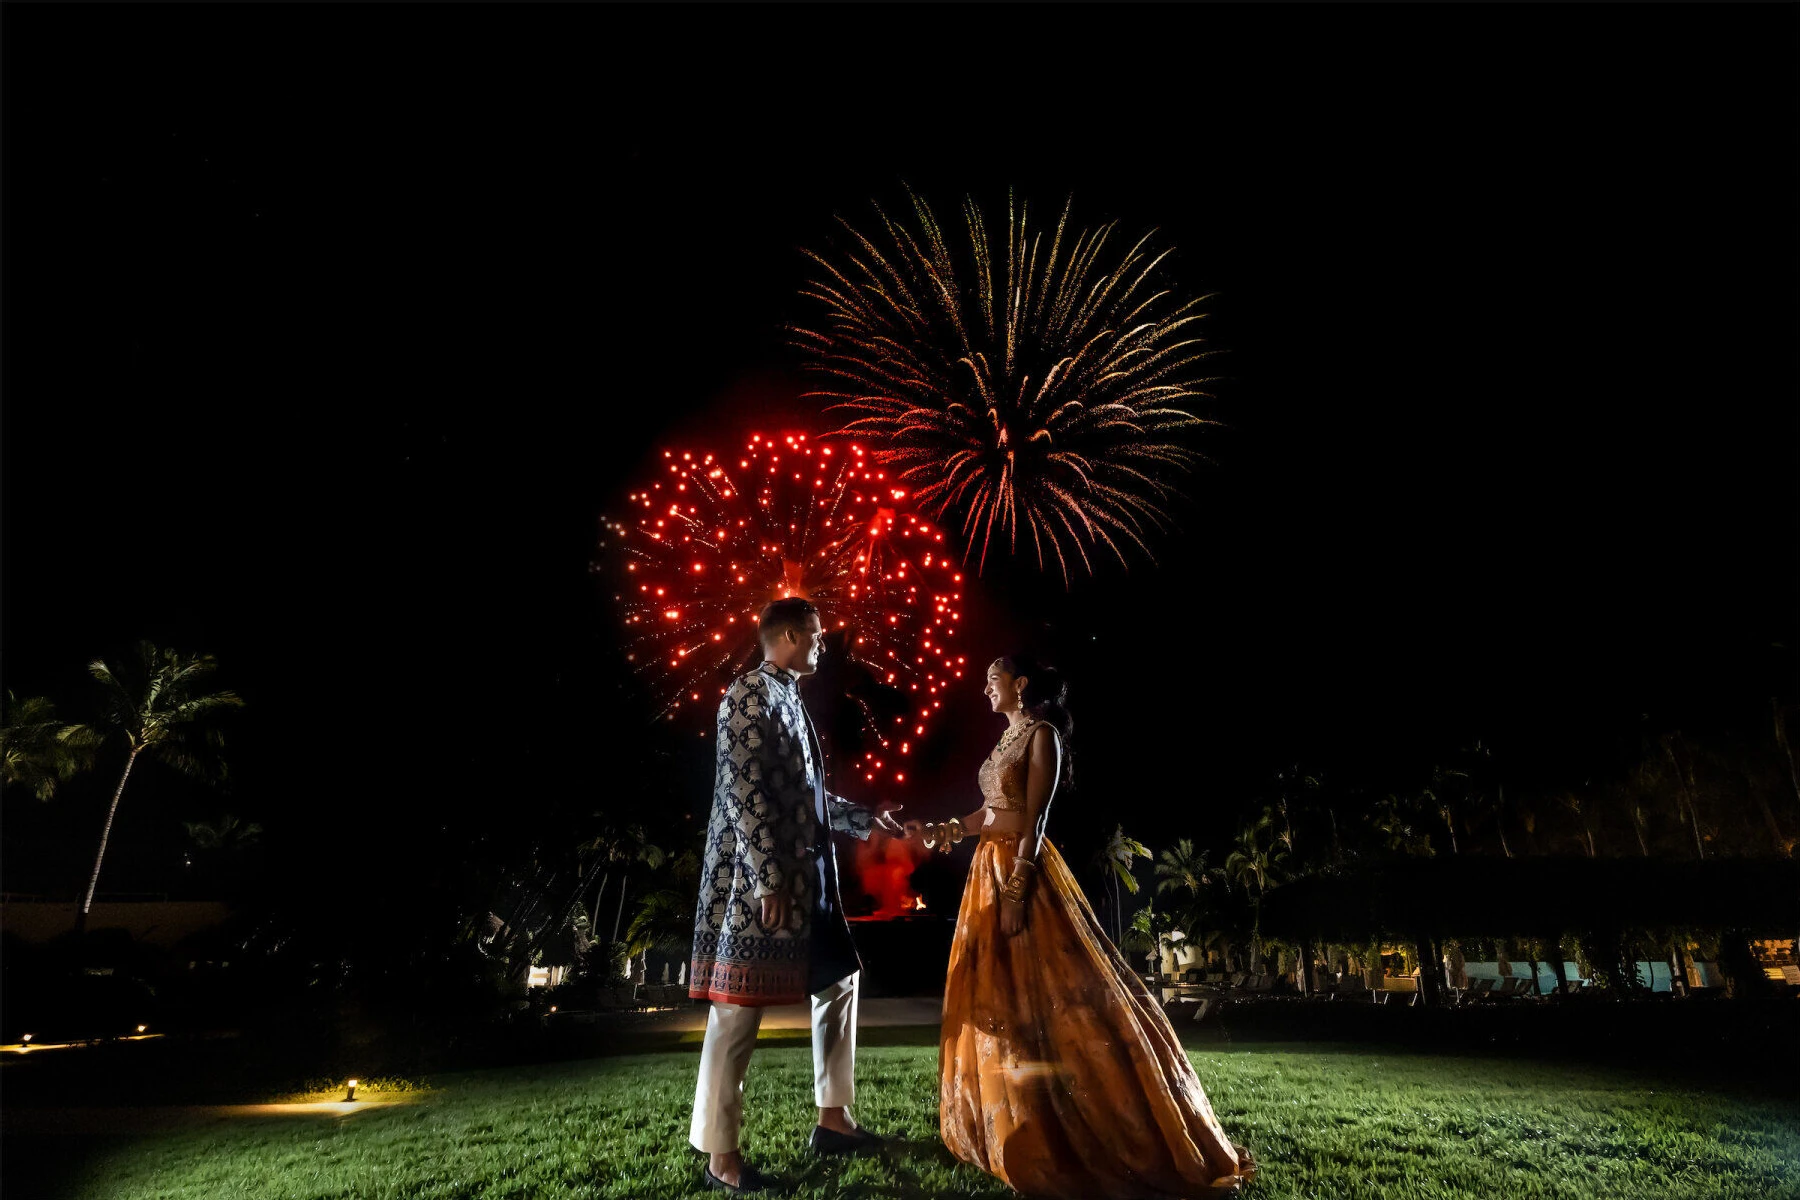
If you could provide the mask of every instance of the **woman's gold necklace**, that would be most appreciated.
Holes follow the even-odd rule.
[[[995,757],[1003,756],[1017,741],[1022,735],[1022,731],[1030,728],[1037,723],[1028,718],[1015,725],[1010,726],[1003,734],[993,753]]]

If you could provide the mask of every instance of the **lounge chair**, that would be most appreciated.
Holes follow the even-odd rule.
[[[1407,997],[1405,1003],[1411,1004],[1416,1002],[1418,993],[1418,980],[1416,976],[1387,976],[1383,981],[1382,989],[1379,994],[1379,1003],[1391,1003],[1394,996],[1403,995]]]
[[[1264,983],[1264,976],[1260,974],[1241,974],[1234,979],[1233,985],[1229,991],[1231,998],[1240,999],[1256,995],[1266,990]]]
[[[1495,992],[1496,980],[1491,978],[1477,978],[1470,981],[1470,985],[1462,990],[1456,1001],[1456,1006],[1460,1007],[1480,1002]]]

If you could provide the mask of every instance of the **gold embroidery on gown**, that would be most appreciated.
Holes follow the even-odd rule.
[[[1108,940],[1065,862],[1051,843],[1043,841],[1023,931],[1009,939],[999,928],[1000,892],[1012,869],[1020,835],[984,833],[976,849],[955,932],[946,984],[940,1052],[941,1130],[944,1143],[956,1157],[989,1172],[1028,1196],[1096,1200],[1205,1196],[1228,1190],[1255,1174],[1248,1154],[1228,1140],[1171,1025],[1140,979]],[[984,799],[995,809],[1024,810],[1030,734],[1014,727],[978,773]]]

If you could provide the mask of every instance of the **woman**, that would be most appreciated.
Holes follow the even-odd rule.
[[[1068,776],[1066,690],[1053,671],[1023,655],[997,659],[987,672],[986,696],[1009,724],[978,774],[984,805],[959,822],[979,837],[950,956],[941,1033],[941,1131],[951,1152],[1030,1196],[1113,1200],[1229,1194],[1255,1173],[1249,1154],[1228,1141],[1166,1016],[1103,931],[1065,863],[1043,832],[1051,798]]]

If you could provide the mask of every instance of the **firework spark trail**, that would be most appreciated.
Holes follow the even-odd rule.
[[[947,690],[966,670],[965,657],[953,650],[961,620],[963,577],[941,531],[907,509],[908,490],[870,461],[860,444],[816,447],[803,433],[778,438],[753,435],[739,455],[665,451],[660,478],[630,495],[632,519],[605,522],[624,560],[624,586],[618,595],[632,646],[628,656],[659,698],[661,716],[676,719],[689,712],[707,737],[714,706],[736,670],[754,660],[757,614],[769,600],[798,595],[815,601],[828,631],[842,631],[847,654],[893,694],[901,711],[879,719],[859,696],[870,734],[853,768],[867,786],[905,785],[907,763]]]
[[[1212,423],[1187,410],[1187,402],[1208,397],[1198,365],[1211,354],[1193,329],[1207,295],[1179,304],[1149,282],[1172,250],[1151,251],[1148,233],[1116,259],[1106,257],[1118,223],[1071,233],[1067,203],[1045,250],[1043,233],[1031,224],[1029,207],[1009,200],[1004,251],[997,262],[986,222],[972,198],[963,205],[970,289],[961,284],[956,258],[929,205],[909,191],[918,235],[876,206],[881,243],[839,219],[853,245],[835,258],[807,251],[821,273],[801,290],[826,310],[821,329],[790,327],[792,340],[828,384],[811,394],[852,415],[844,429],[911,488],[920,507],[940,522],[959,518],[964,562],[973,554],[983,571],[998,529],[1015,552],[1024,528],[1042,570],[1051,551],[1068,585],[1072,553],[1091,574],[1091,552],[1103,547],[1125,565],[1127,544],[1153,557],[1147,538],[1173,524],[1165,504],[1177,494],[1167,478],[1204,459],[1180,440],[1185,430]]]

